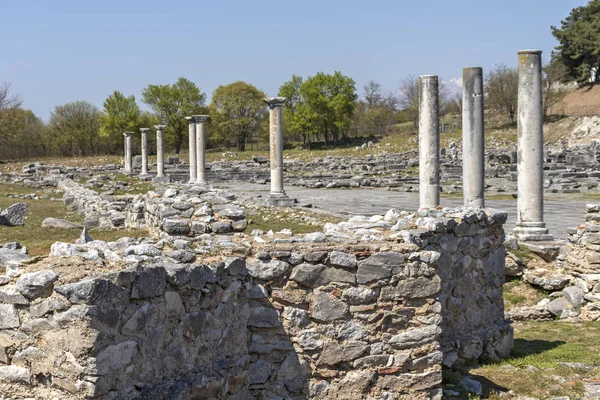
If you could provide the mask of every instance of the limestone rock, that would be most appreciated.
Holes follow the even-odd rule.
[[[51,295],[54,287],[54,283],[59,277],[59,273],[49,270],[40,271],[31,273],[27,273],[20,276],[16,283],[17,288],[21,294],[31,300],[40,297],[46,297]]]
[[[7,329],[18,328],[20,325],[20,321],[18,312],[14,305],[10,304],[0,304],[0,330]]]
[[[319,358],[317,361],[317,367],[327,366],[332,367],[342,362],[350,362],[360,357],[365,354],[369,347],[366,343],[358,342],[347,342],[341,345],[336,342],[329,341],[324,344],[323,349]]]
[[[162,295],[165,290],[167,278],[167,273],[164,267],[146,267],[139,270],[136,278],[133,283],[130,298],[148,298]]]
[[[290,267],[290,265],[284,261],[271,259],[267,261],[255,260],[247,261],[247,268],[250,275],[258,279],[265,280],[271,280],[279,277],[287,273]]]
[[[386,301],[393,300],[399,300],[403,298],[423,298],[432,296],[439,292],[441,288],[441,281],[439,275],[434,275],[431,279],[425,277],[409,278],[399,281],[395,287],[389,286],[382,288],[381,295],[381,299]]]
[[[524,279],[531,284],[542,288],[546,290],[553,291],[561,290],[568,284],[572,277],[568,275],[539,276],[528,273],[524,274]]]
[[[357,260],[355,255],[343,252],[337,251],[333,251],[329,253],[329,257],[328,262],[330,265],[347,268],[351,269],[356,268],[357,264]]]
[[[82,229],[84,226],[62,219],[49,217],[44,219],[41,226],[44,228],[69,229]]]
[[[348,305],[331,294],[320,292],[315,292],[314,296],[314,300],[311,306],[312,308],[312,317],[317,320],[323,322],[328,322],[343,318],[347,313],[349,309]]]
[[[0,211],[0,225],[9,226],[17,226],[24,225],[25,221],[25,217],[29,206],[25,203],[15,203],[6,209]]]
[[[55,291],[65,296],[73,304],[84,304],[95,305],[112,304],[116,302],[122,301],[126,293],[125,289],[105,279],[90,279],[55,287]]]
[[[403,349],[417,347],[431,342],[437,339],[441,333],[441,328],[434,325],[433,325],[422,328],[414,329],[392,336],[389,341],[389,344],[396,349]]]
[[[12,365],[8,365],[6,366],[0,366],[0,382],[23,382],[30,385],[30,370],[26,368]]]

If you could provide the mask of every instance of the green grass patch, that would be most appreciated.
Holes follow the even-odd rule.
[[[538,303],[545,298],[548,294],[546,291],[540,290],[525,282],[519,279],[514,279],[516,280],[509,281],[504,284],[503,290],[504,290],[503,294],[505,309],[509,310],[516,307],[528,306],[532,306]]]
[[[0,226],[0,242],[16,241],[27,247],[30,255],[47,255],[52,244],[57,241],[73,242],[80,236],[80,231],[51,228],[42,228],[42,223],[45,218],[50,217],[64,219],[78,224],[82,223],[83,218],[75,212],[68,211],[61,200],[51,200],[52,195],[57,199],[62,199],[62,194],[55,193],[55,189],[34,189],[14,184],[8,185],[0,183],[0,208],[6,208],[15,203],[20,202],[27,203],[29,207],[26,216],[25,225],[12,227]],[[98,240],[113,241],[125,236],[137,237],[148,236],[148,232],[144,230],[102,230],[93,227],[89,232],[91,237]],[[39,200],[19,199],[5,196],[10,193],[15,194],[25,194],[34,193],[41,197]]]
[[[578,323],[554,321],[550,322],[528,322],[514,324],[515,334],[515,345],[510,358],[499,363],[493,363],[473,369],[467,372],[484,385],[485,398],[495,399],[500,397],[493,392],[512,390],[516,396],[533,396],[539,398],[546,398],[554,396],[568,396],[579,399],[583,392],[583,383],[587,381],[597,381],[600,377],[600,371],[585,372],[577,369],[560,366],[560,362],[582,363],[600,367],[600,322],[584,322]],[[506,365],[511,365],[520,369],[502,369]],[[536,367],[529,371],[523,368],[527,366]],[[457,381],[456,376],[451,381]]]

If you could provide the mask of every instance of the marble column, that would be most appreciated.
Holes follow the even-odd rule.
[[[440,197],[439,174],[440,163],[439,156],[439,104],[438,77],[434,75],[427,75],[419,77],[419,176],[420,208],[434,209],[439,205]]]
[[[189,183],[196,183],[197,177],[197,166],[196,133],[196,125],[194,117],[190,116],[191,117],[185,117],[189,124],[189,160],[190,176]]]
[[[196,150],[197,164],[197,178],[196,183],[200,185],[207,185],[205,174],[206,163],[205,159],[206,153],[206,146],[205,123],[208,119],[209,115],[195,115],[191,117],[195,120]]]
[[[269,105],[270,127],[270,159],[271,181],[271,185],[270,196],[285,196],[285,192],[283,188],[283,144],[282,121],[282,108],[286,99],[281,97],[277,97],[273,98],[268,98],[264,100]]]
[[[270,127],[270,163],[271,189],[267,201],[267,205],[276,206],[293,206],[294,200],[289,198],[285,192],[283,186],[283,170],[284,166],[283,159],[283,141],[282,118],[282,108],[286,100],[284,97],[276,97],[272,98],[266,98],[265,101],[269,107]]]
[[[553,240],[543,220],[543,122],[541,50],[520,50],[518,54],[518,100],[517,123],[517,176],[518,198],[517,221],[514,233],[519,241],[536,241]]]
[[[129,174],[133,173],[132,160],[132,136],[133,132],[123,132],[124,140],[124,170],[125,174]]]
[[[463,130],[462,134],[463,148],[463,194],[465,207],[485,207],[484,200],[484,182],[485,174],[484,155],[485,151],[484,134],[484,119],[483,74],[481,67],[469,67],[463,69],[463,115],[462,122]]]
[[[141,134],[141,149],[142,161],[141,172],[140,176],[143,177],[148,176],[148,153],[147,136],[147,132],[151,129],[149,128],[140,128]]]
[[[154,127],[157,131],[157,141],[156,145],[157,155],[157,173],[156,178],[164,178],[164,159],[163,136],[163,132],[167,125],[161,124],[163,125],[155,125]]]

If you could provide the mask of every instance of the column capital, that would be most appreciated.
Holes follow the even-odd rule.
[[[282,107],[287,99],[286,97],[274,97],[270,98],[265,98],[264,101],[269,107],[271,109],[273,109],[277,107]]]
[[[124,131],[123,136],[127,137],[132,135],[135,133],[133,132],[125,132]]]
[[[518,54],[541,54],[542,52],[542,50],[536,49],[523,49],[518,51]]]
[[[191,118],[197,123],[202,123],[208,120],[209,116],[210,115],[194,115],[189,118]]]
[[[192,116],[188,116],[184,117],[190,124],[195,123],[194,117]]]
[[[140,131],[143,133],[147,132],[151,129],[149,128],[140,128]]]
[[[155,125],[154,128],[158,130],[162,130],[161,131],[165,129],[167,125]]]

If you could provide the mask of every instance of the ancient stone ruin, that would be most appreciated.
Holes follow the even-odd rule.
[[[205,165],[205,115],[188,116],[190,155],[188,166],[165,163],[162,139],[165,124],[157,125],[157,160],[155,172],[148,164],[145,127],[142,131],[141,180],[153,180],[154,189],[124,200],[111,200],[75,181],[79,169],[33,165],[23,172],[28,178],[4,175],[4,180],[28,179],[32,185],[58,187],[64,194],[64,205],[84,216],[85,225],[109,229],[146,228],[151,237],[134,239],[127,237],[111,242],[93,240],[85,231],[76,243],[54,242],[49,257],[40,261],[10,250],[0,252],[4,275],[0,276],[0,393],[17,398],[24,393],[31,398],[172,399],[442,399],[442,368],[478,360],[497,360],[511,353],[514,332],[505,316],[502,293],[505,274],[505,212],[482,208],[485,168],[483,148],[482,69],[468,68],[465,73],[463,161],[464,208],[440,207],[440,179],[453,165],[440,165],[444,156],[458,164],[456,154],[440,154],[437,76],[421,76],[419,182],[420,208],[407,213],[391,209],[385,216],[357,217],[325,227],[324,231],[295,236],[291,231],[245,233],[248,223],[241,198],[209,185],[220,178],[214,166]],[[535,242],[551,239],[543,221],[543,160],[541,119],[539,51],[520,52],[519,148],[515,157],[507,155],[505,175],[518,174],[519,212],[515,239]],[[281,120],[282,97],[267,99],[271,114],[270,193],[258,201],[271,206],[294,205],[285,192]],[[568,263],[588,274],[587,265],[599,265],[598,206],[589,206],[589,225],[571,232]],[[126,132],[124,173],[137,174],[131,150],[131,132]]]

